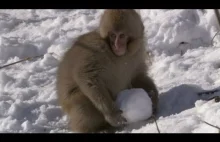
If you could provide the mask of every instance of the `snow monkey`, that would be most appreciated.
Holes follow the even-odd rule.
[[[151,78],[147,74],[147,66],[145,62],[145,56],[146,54],[144,46],[144,27],[140,15],[134,10],[105,10],[101,18],[99,27],[97,30],[89,32],[78,37],[71,48],[64,55],[58,68],[57,77],[57,89],[58,99],[63,110],[67,115],[69,117],[71,130],[75,132],[84,133],[109,132],[115,128],[117,129],[126,125],[126,119],[121,114],[123,112],[116,107],[115,102],[118,93],[124,89],[135,88],[142,88],[146,90],[153,101],[153,113],[156,113],[158,100],[158,92],[156,86]]]

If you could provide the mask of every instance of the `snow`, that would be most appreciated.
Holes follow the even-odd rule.
[[[152,116],[152,103],[150,98],[147,92],[146,92],[141,88],[137,88],[133,89],[128,89],[124,90],[119,93],[117,98],[116,103],[119,109],[123,111],[122,116],[124,116],[126,119],[128,123],[133,123],[146,120]]]
[[[68,118],[64,115],[57,101],[55,86],[57,66],[63,54],[75,40],[78,36],[83,34],[96,28],[103,10],[82,9],[78,10],[24,10],[0,10],[0,66],[15,62],[28,57],[43,55],[42,57],[29,60],[10,66],[0,69],[0,132],[17,133],[15,132],[26,133],[71,133],[67,126],[68,122]],[[155,81],[159,90],[159,111],[157,117],[157,123],[161,133],[218,133],[219,130],[206,124],[202,121],[205,121],[220,128],[220,103],[217,103],[213,100],[208,100],[209,96],[198,96],[197,93],[206,90],[216,89],[220,87],[220,34],[213,39],[214,35],[218,32],[219,28],[213,10],[209,9],[204,12],[195,9],[191,10],[187,9],[169,10],[150,9],[146,10],[139,10],[145,26],[146,39],[150,50],[154,58],[149,74]],[[156,126],[154,122],[141,122],[130,126],[117,133],[158,133]],[[212,95],[220,95],[219,91]]]

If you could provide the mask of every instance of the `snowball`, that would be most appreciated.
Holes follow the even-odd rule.
[[[147,92],[145,92],[145,90],[138,88],[134,89],[129,89],[121,91],[118,95],[118,97],[116,101],[117,106],[123,111],[122,115],[127,119],[128,123],[131,123],[145,120],[152,116],[152,103],[150,97],[149,97]]]

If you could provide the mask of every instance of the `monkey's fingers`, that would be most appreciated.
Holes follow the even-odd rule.
[[[119,113],[117,113],[117,114],[109,116],[106,117],[106,122],[107,120],[109,124],[114,127],[119,127],[126,124],[127,122],[127,120]]]
[[[123,116],[120,116],[118,123],[119,126],[123,126],[129,123],[127,121]]]
[[[120,126],[120,122],[119,124],[118,122],[115,118],[109,117],[107,117],[106,120],[111,126],[115,127],[119,127]]]
[[[119,127],[124,126],[128,123],[128,122],[125,117],[122,116],[122,113],[121,113],[117,115],[117,122]]]

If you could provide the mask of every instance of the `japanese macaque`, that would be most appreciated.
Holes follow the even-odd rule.
[[[144,27],[140,15],[134,10],[105,10],[100,22],[99,29],[80,36],[69,50],[65,54],[58,68],[57,81],[57,90],[58,98],[63,110],[68,116],[70,120],[70,126],[72,131],[81,133],[100,132],[115,132],[117,129],[126,125],[126,119],[121,115],[122,111],[117,108],[115,103],[118,93],[124,89],[135,88],[142,88],[147,91],[151,98],[153,103],[153,113],[155,114],[157,110],[158,98],[158,91],[152,79],[147,74],[146,56],[144,40]]]

